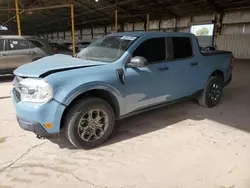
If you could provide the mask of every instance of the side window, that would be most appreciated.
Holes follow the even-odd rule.
[[[2,39],[0,39],[0,52],[3,51],[4,51],[4,40]]]
[[[191,40],[189,37],[173,37],[172,39],[173,43],[174,59],[177,59],[188,58],[192,56],[193,56],[193,54]]]
[[[141,56],[147,59],[148,62],[151,63],[155,62],[164,61],[166,58],[166,51],[165,38],[153,38],[148,40],[147,40],[141,44],[140,45],[135,51],[133,54],[133,57],[137,56]]]
[[[9,50],[17,50],[28,49],[30,48],[30,44],[29,41],[25,40],[18,40],[13,39],[9,40]]]
[[[40,48],[44,48],[43,44],[38,41],[32,40],[28,41],[31,43],[31,48],[36,48],[34,47]]]

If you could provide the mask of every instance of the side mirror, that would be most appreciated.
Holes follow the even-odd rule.
[[[143,67],[147,66],[148,63],[146,58],[139,56],[135,56],[137,57],[133,57],[127,65],[129,67]]]

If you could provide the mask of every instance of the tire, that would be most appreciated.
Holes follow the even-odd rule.
[[[218,76],[214,76],[210,77],[201,95],[198,99],[199,104],[204,107],[209,108],[211,108],[215,106],[219,103],[221,97],[223,86],[223,79]]]
[[[108,139],[112,132],[114,128],[115,122],[115,117],[114,112],[111,106],[105,101],[98,98],[86,98],[78,101],[71,107],[66,115],[64,123],[65,123],[65,133],[67,138],[74,146],[78,148],[89,149],[96,147],[100,145]],[[102,125],[103,128],[98,128]]]

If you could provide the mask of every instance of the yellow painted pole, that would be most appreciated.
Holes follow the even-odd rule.
[[[149,31],[149,14],[147,14],[147,20],[146,27],[146,31]]]
[[[118,10],[116,8],[115,13],[115,32],[118,33]]]
[[[16,17],[17,25],[18,35],[21,36],[21,31],[20,20],[19,9],[18,0],[15,0],[15,5],[16,13]]]
[[[76,53],[75,48],[75,30],[74,15],[74,4],[72,4],[71,7],[71,18],[72,32],[72,43],[73,51],[73,55],[74,57]]]

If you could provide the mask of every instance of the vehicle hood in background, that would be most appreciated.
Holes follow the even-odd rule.
[[[21,77],[44,77],[50,74],[52,74],[58,72],[64,71],[81,68],[85,68],[95,66],[105,65],[106,63],[102,62],[83,60],[76,58],[74,58],[68,55],[57,54],[57,55],[50,56],[46,57],[43,58],[28,64],[23,65],[18,68],[14,71],[14,74]]]

